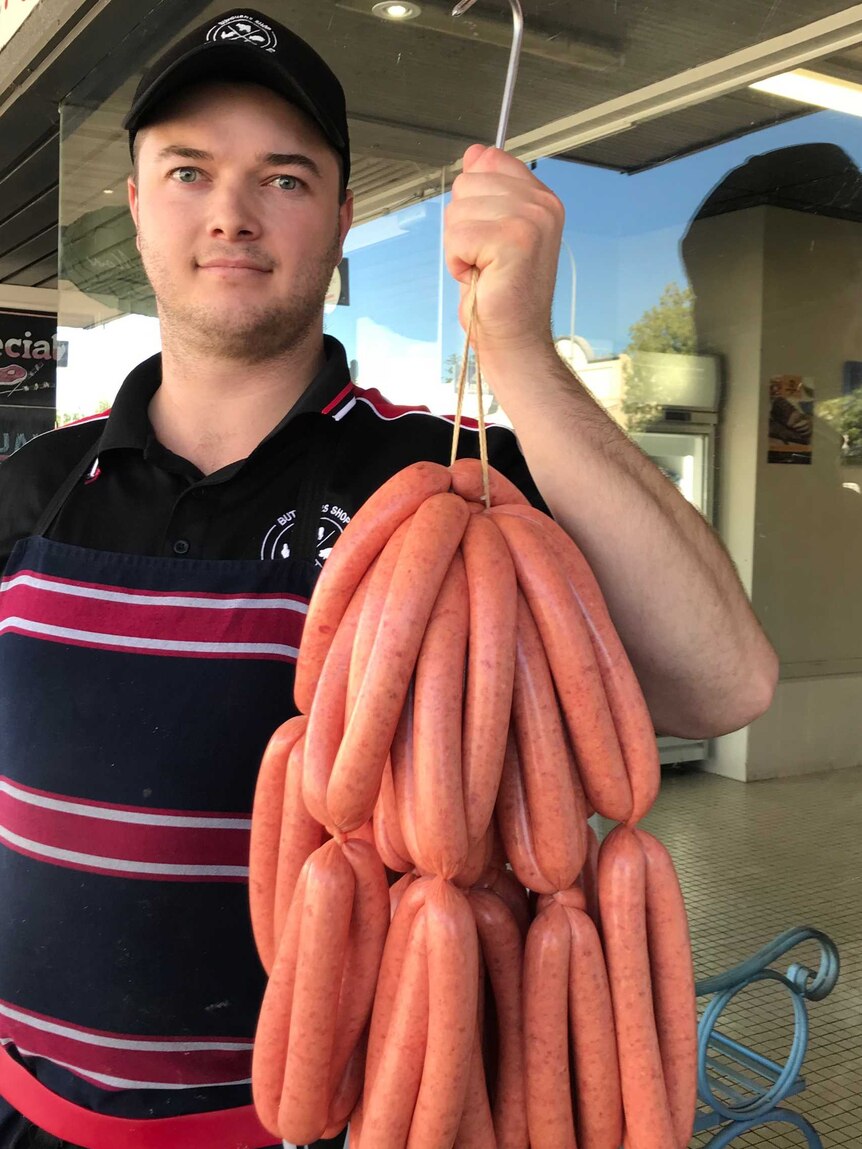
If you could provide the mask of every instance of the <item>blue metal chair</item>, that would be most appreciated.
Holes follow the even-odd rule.
[[[800,1074],[808,1043],[807,1002],[821,1000],[831,992],[839,976],[839,954],[833,941],[821,931],[808,927],[796,927],[781,934],[754,956],[724,974],[698,981],[696,988],[698,997],[710,997],[698,1023],[698,1092],[700,1105],[694,1131],[718,1130],[705,1149],[724,1149],[741,1135],[761,1126],[783,1124],[802,1130],[810,1149],[823,1149],[820,1137],[807,1119],[782,1105],[787,1099],[801,1093],[807,1085]],[[783,1066],[717,1031],[718,1018],[733,999],[747,987],[761,981],[776,981],[790,992],[794,1018],[792,1048]],[[820,960],[816,973],[800,963],[792,963],[784,974],[768,967],[802,942],[813,940],[819,944]]]

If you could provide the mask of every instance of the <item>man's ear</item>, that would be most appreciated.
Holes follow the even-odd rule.
[[[127,182],[129,206],[135,227],[136,231],[136,247],[140,252],[139,225],[139,201],[138,190],[133,176],[129,176]]]

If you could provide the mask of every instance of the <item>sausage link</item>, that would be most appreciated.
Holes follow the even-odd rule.
[[[493,519],[484,514],[476,514],[469,521],[461,546],[464,559],[469,597],[469,637],[463,723],[463,769],[464,801],[469,841],[473,844],[481,838],[492,818],[501,776],[511,710],[515,660],[516,602],[515,570],[508,548]]]
[[[307,1144],[319,1138],[328,1124],[332,1060],[338,1016],[339,990],[342,982],[356,882],[354,872],[339,843],[333,840],[322,847],[309,860],[284,1078],[278,1121],[281,1137],[296,1144]]]
[[[484,834],[472,846],[461,870],[453,876],[452,881],[461,888],[468,889],[480,882],[487,873],[491,865],[497,836],[493,820],[487,826]]]
[[[283,800],[275,892],[274,925],[276,938],[280,937],[293,896],[293,891],[300,872],[307,859],[323,844],[327,836],[324,828],[307,812],[302,794],[304,759],[304,735],[293,746],[288,761]]]
[[[492,1117],[484,1068],[481,1033],[477,1024],[470,1064],[466,1098],[453,1149],[498,1149],[499,1143],[496,1137],[494,1122]]]
[[[540,913],[554,903],[562,905],[565,909],[584,910],[586,905],[586,900],[582,889],[576,884],[568,889],[550,894],[541,894],[537,900],[536,913]]]
[[[338,1010],[338,1018],[331,1064],[330,1088],[333,1094],[362,1034],[369,1022],[386,938],[390,923],[390,906],[389,891],[384,867],[373,846],[364,841],[350,840],[342,846],[344,855],[354,872],[355,888]]]
[[[484,498],[482,467],[480,459],[472,457],[463,457],[456,460],[450,468],[452,491],[473,502],[481,502]],[[489,481],[491,504],[520,504],[529,505],[528,500],[508,478],[495,468],[489,466]]]
[[[646,858],[646,910],[654,1008],[665,1081],[676,1137],[677,1149],[685,1149],[692,1137],[697,1093],[697,1016],[695,982],[686,907],[673,861],[663,844],[647,832],[636,830],[637,837]]]
[[[605,839],[599,853],[599,899],[603,939],[614,1013],[626,1130],[626,1149],[666,1149],[677,1144],[665,1084],[653,1006],[646,919],[646,859],[636,834],[625,826],[617,826]]]
[[[274,1136],[279,1136],[278,1113],[284,1081],[285,1063],[289,1038],[301,923],[304,911],[308,866],[306,862],[297,881],[285,928],[279,941],[260,1011],[253,1049],[252,1074],[252,1089],[255,1108],[262,1123]]]
[[[524,941],[516,919],[503,899],[489,890],[474,890],[468,895],[476,921],[483,956],[493,992],[497,1024],[499,1048],[493,1111],[493,1123],[498,1149],[529,1149],[526,1106],[522,977],[524,953]]]
[[[658,794],[660,783],[660,765],[653,723],[637,677],[613,623],[598,582],[585,557],[571,537],[548,516],[532,507],[508,506],[506,512],[536,523],[545,534],[547,543],[554,550],[578,601],[587,624],[624,759],[632,793],[631,821],[636,822],[648,812]]]
[[[586,909],[596,926],[600,927],[600,919],[597,882],[598,876],[599,843],[594,828],[588,823],[587,828],[588,849],[584,867],[579,878],[579,884],[583,890],[586,902]]]
[[[375,847],[386,867],[397,872],[405,873],[413,869],[414,864],[413,859],[409,857],[401,829],[395,793],[391,759],[391,753],[385,765],[381,781],[381,786],[372,821]]]
[[[541,870],[537,859],[525,788],[514,734],[510,730],[496,809],[498,829],[511,865],[519,882],[529,889],[543,893],[553,893],[557,887]]]
[[[568,1027],[567,1013],[571,934],[566,912],[562,906],[553,903],[533,921],[526,941],[524,971],[524,1029],[526,1058],[527,1114],[531,1149],[576,1149],[569,1068]]]
[[[390,759],[398,822],[408,858],[415,860],[419,851],[416,836],[416,811],[414,753],[414,687],[410,684],[391,747]]]
[[[327,804],[332,824],[344,833],[372,817],[381,779],[414,669],[422,638],[444,576],[461,541],[470,514],[463,500],[452,494],[438,494],[425,501],[412,518],[390,586],[371,656],[334,764],[327,789]]]
[[[454,1143],[464,1107],[474,1040],[477,1008],[479,954],[476,924],[465,895],[449,883],[436,879],[429,888],[424,908],[427,929],[429,1000],[434,1004],[429,1015],[427,1047],[421,1082],[406,1149],[434,1149]]]
[[[296,667],[294,695],[298,709],[305,714],[309,711],[323,664],[337,626],[368,567],[400,524],[417,510],[424,501],[436,493],[450,490],[451,478],[447,467],[432,462],[421,461],[403,469],[378,488],[355,514],[328,558],[319,577],[309,605]]]
[[[307,719],[297,715],[281,725],[271,737],[264,753],[256,782],[251,825],[249,863],[249,894],[251,921],[257,950],[262,964],[268,975],[271,970],[276,948],[275,914],[276,884],[279,859],[279,843],[288,759],[294,744],[304,733]]]
[[[344,724],[348,722],[364,677],[381,619],[386,598],[403,545],[413,517],[409,516],[396,530],[387,542],[369,574],[364,597],[350,655],[345,703]]]
[[[326,793],[333,766],[343,734],[349,670],[354,641],[369,583],[375,568],[371,568],[363,578],[346,609],[327,653],[318,681],[318,685],[310,705],[304,752],[303,779],[303,796],[305,805],[311,815],[322,825],[330,824]]]
[[[566,889],[574,882],[582,867],[586,856],[586,816],[579,787],[574,782],[568,744],[560,717],[556,694],[539,632],[525,597],[519,591],[515,681],[513,696],[513,720],[536,857],[542,874],[552,882],[555,889]]]
[[[466,863],[469,848],[462,778],[462,753],[461,738],[464,695],[463,686],[469,621],[466,573],[461,555],[456,551],[445,575],[424,634],[415,669],[413,749],[417,854],[415,860],[419,869],[450,880]]]
[[[504,868],[496,876],[490,887],[506,904],[518,925],[522,938],[526,937],[532,917],[529,900],[526,889],[518,880],[512,871]]]
[[[373,1064],[369,1057],[362,1105],[361,1126],[363,1143],[374,1149],[404,1149],[411,1124],[424,1071],[430,1008],[426,918],[424,906],[420,905],[410,921],[410,928],[402,944],[402,960],[397,975],[397,982],[383,1032],[379,1052]]]
[[[391,903],[396,905],[386,939],[374,1000],[369,1034],[366,1075],[366,1085],[374,1080],[377,1065],[384,1049],[392,1015],[397,1000],[402,969],[414,920],[426,897],[432,879],[418,879],[401,887],[400,895],[396,899],[390,890]]]
[[[619,1149],[623,1139],[623,1110],[613,1012],[604,955],[596,928],[591,919],[581,908],[567,908],[572,940],[569,985],[569,1011],[575,1085],[577,1141],[579,1149]]]
[[[348,1123],[359,1102],[363,1089],[367,1043],[367,1030],[352,1052],[333,1094],[328,1116],[328,1125],[322,1136],[324,1140],[336,1137]]]
[[[404,874],[389,887],[390,917],[390,921],[394,918],[403,895],[406,891],[417,879],[417,875],[413,872],[409,872]]]
[[[574,749],[581,779],[592,806],[606,817],[622,822],[630,817],[632,809],[631,788],[589,631],[571,587],[544,532],[525,517],[494,509],[493,514],[508,544],[516,567],[519,585],[525,596],[541,637]]]

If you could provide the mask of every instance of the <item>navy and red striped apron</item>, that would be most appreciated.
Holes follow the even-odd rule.
[[[59,1138],[90,1149],[256,1149],[273,1143],[249,1104],[252,1044],[265,978],[253,945],[246,895],[250,818],[258,764],[268,737],[293,711],[294,662],[315,573],[316,534],[321,502],[320,471],[310,474],[300,495],[292,558],[268,561],[222,561],[145,557],[77,548],[44,538],[62,504],[93,463],[94,450],[58,492],[32,537],[16,545],[0,588],[0,1095],[32,1122]]]

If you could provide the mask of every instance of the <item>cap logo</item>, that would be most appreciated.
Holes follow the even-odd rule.
[[[269,26],[254,18],[244,15],[237,15],[222,20],[208,31],[206,39],[210,42],[228,42],[245,43],[273,53],[278,43],[276,35]]]

